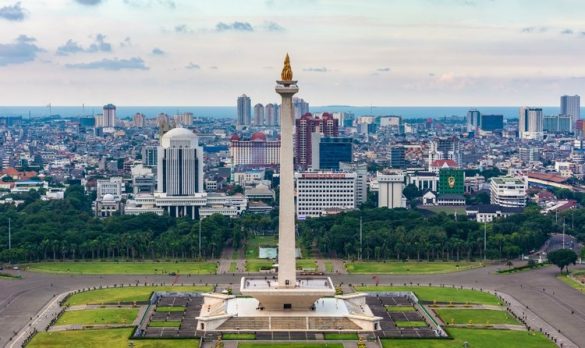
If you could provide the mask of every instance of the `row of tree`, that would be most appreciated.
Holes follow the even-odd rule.
[[[0,207],[0,261],[19,261],[120,258],[134,259],[183,258],[218,258],[225,246],[240,248],[251,235],[276,233],[278,224],[277,210],[269,215],[245,215],[235,220],[217,214],[200,222],[189,219],[147,214],[136,216],[115,216],[103,219],[95,218],[91,211],[91,197],[85,193],[81,186],[72,186],[67,189],[64,200],[42,201],[35,192],[16,197],[26,202],[18,207],[6,205]],[[484,225],[460,216],[442,214],[430,215],[415,210],[374,208],[373,203],[363,205],[361,209],[332,216],[308,219],[298,223],[299,240],[308,249],[322,256],[332,256],[353,259],[377,260],[396,259],[434,260],[438,259],[453,260],[480,258],[502,259],[515,257],[539,248],[552,232],[560,232],[564,221],[567,233],[577,236],[581,241],[585,240],[585,209],[558,215],[542,215],[536,207],[529,207],[522,213]],[[8,250],[8,219],[12,225],[12,249]],[[484,253],[484,232],[487,237],[486,251]]]

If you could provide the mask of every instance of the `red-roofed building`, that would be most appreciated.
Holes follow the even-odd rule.
[[[433,172],[438,173],[440,169],[446,168],[457,169],[458,165],[456,161],[449,159],[445,159],[447,160],[436,160],[431,163],[430,167],[430,171]]]
[[[19,171],[14,168],[10,167],[0,171],[0,178],[6,177],[7,176],[11,177],[14,180],[28,180],[38,175],[38,173],[34,171]]]
[[[230,139],[230,152],[232,159],[232,164],[235,166],[243,165],[262,166],[270,166],[280,164],[280,140],[267,140],[265,134],[261,132],[256,132],[247,140],[241,139],[238,135],[234,134]]]

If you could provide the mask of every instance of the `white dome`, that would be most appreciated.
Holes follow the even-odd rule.
[[[161,146],[167,148],[173,145],[184,146],[189,143],[192,147],[196,147],[198,144],[197,135],[190,130],[185,128],[175,128],[170,130],[163,135],[161,139]]]
[[[106,194],[104,195],[102,200],[105,201],[114,201],[115,199],[114,195],[110,194]]]

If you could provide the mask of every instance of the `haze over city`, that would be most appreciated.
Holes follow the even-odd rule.
[[[283,52],[289,52],[293,58],[295,77],[302,79],[302,96],[315,105],[451,106],[456,105],[557,105],[559,95],[581,93],[585,70],[580,60],[585,46],[585,27],[581,17],[585,3],[578,1],[484,1],[460,0],[374,1],[367,2],[322,0],[264,1],[229,1],[131,0],[69,0],[0,2],[0,82],[6,87],[0,97],[1,105],[100,105],[112,100],[122,105],[233,105],[234,98],[244,91],[258,100],[268,102],[275,99],[271,89]]]

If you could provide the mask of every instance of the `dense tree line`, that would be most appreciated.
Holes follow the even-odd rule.
[[[434,260],[454,260],[484,258],[484,227],[487,237],[487,257],[501,259],[515,257],[539,248],[546,240],[551,232],[559,232],[559,227],[552,216],[540,214],[537,208],[529,208],[523,213],[485,225],[469,220],[464,216],[450,216],[443,213],[429,216],[415,210],[395,209],[391,210],[383,209],[364,209],[332,216],[306,220],[299,225],[299,232],[306,247],[318,249],[323,256],[334,256],[352,259],[358,258],[360,253],[360,217],[363,222],[362,227],[362,240],[361,253],[362,259],[371,260],[395,259]],[[584,216],[583,211],[576,211],[580,216]]]
[[[226,246],[240,248],[252,235],[276,233],[278,226],[278,210],[268,215],[244,215],[237,219],[216,215],[201,221],[201,255],[199,255],[199,221],[151,214],[135,216],[115,216],[103,219],[95,218],[91,211],[92,197],[84,192],[82,186],[69,186],[63,200],[41,201],[36,191],[13,197],[26,202],[17,207],[6,205],[0,206],[0,261],[19,261],[121,258],[125,259],[194,258],[217,258]],[[454,260],[483,258],[484,225],[460,216],[442,214],[432,215],[415,210],[375,208],[375,196],[371,195],[367,203],[359,210],[326,217],[308,219],[298,223],[299,242],[321,255],[354,259],[360,256],[360,217],[363,221],[361,255],[366,260],[398,259],[431,260]],[[501,259],[515,257],[539,248],[552,232],[561,232],[564,221],[567,233],[577,236],[581,241],[585,240],[585,210],[576,210],[560,214],[541,215],[537,207],[528,207],[523,213],[485,225],[487,237],[487,257]],[[12,250],[8,251],[8,218],[12,226]]]
[[[250,233],[274,233],[276,221],[269,215],[246,215],[239,219],[233,219],[220,215],[214,215],[201,221],[201,255],[199,255],[199,221],[186,218],[177,219],[167,216],[158,216],[154,214],[146,214],[135,216],[115,216],[103,219],[95,218],[91,211],[91,197],[85,194],[81,186],[72,186],[66,191],[64,200],[44,201],[38,200],[38,193],[32,191],[17,198],[26,201],[17,208],[8,205],[0,206],[0,261],[20,261],[117,258],[133,259],[184,258],[217,258],[226,245],[231,245],[236,248],[240,247]],[[12,228],[12,249],[8,251],[8,221],[10,217]]]

